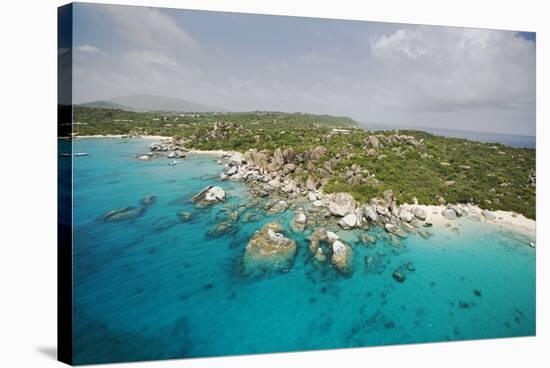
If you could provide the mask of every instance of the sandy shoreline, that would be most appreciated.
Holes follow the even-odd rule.
[[[221,156],[230,154],[233,151],[215,150],[192,150],[194,149],[187,151],[188,154],[207,155],[212,155],[221,157]]]
[[[509,230],[521,233],[533,239],[533,241],[536,237],[536,221],[525,217],[526,216],[509,211],[505,211],[499,210],[495,211],[491,211],[497,218],[493,220],[486,219],[481,213],[483,210],[476,206],[469,205],[469,215],[463,218],[459,218],[455,220],[450,220],[444,217],[441,213],[446,207],[442,205],[417,205],[426,211],[427,217],[426,222],[429,222],[435,225],[448,226],[454,226],[464,220],[471,221],[478,221],[467,217],[473,215],[478,216],[480,220],[479,222],[492,225],[504,230]]]

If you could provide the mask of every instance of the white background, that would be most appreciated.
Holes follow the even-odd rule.
[[[0,12],[1,58],[0,163],[0,367],[54,367],[63,365],[56,361],[56,76],[56,7],[64,3],[56,0],[3,0]],[[537,337],[509,339],[339,350],[288,354],[151,362],[129,365],[139,367],[264,367],[301,366],[332,367],[343,365],[350,367],[393,367],[397,365],[431,367],[499,366],[504,367],[542,367],[545,354],[550,348],[550,330],[548,314],[548,253],[545,248],[550,223],[543,208],[550,208],[549,197],[544,188],[549,179],[543,163],[548,167],[548,130],[544,125],[544,101],[548,102],[548,76],[549,24],[543,1],[517,0],[513,4],[503,1],[440,0],[366,1],[247,0],[216,1],[212,0],[116,1],[126,4],[338,18],[537,31],[537,181],[538,185],[537,198]]]

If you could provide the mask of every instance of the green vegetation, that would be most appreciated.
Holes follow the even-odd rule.
[[[380,196],[385,189],[392,189],[401,203],[412,203],[415,197],[423,204],[456,203],[474,203],[483,208],[495,210],[501,209],[521,213],[530,218],[535,218],[535,197],[534,174],[536,157],[534,149],[513,148],[498,144],[487,144],[460,139],[437,136],[421,131],[399,131],[399,135],[412,136],[419,144],[415,145],[402,142],[394,142],[375,149],[375,155],[367,155],[366,140],[371,135],[385,136],[396,135],[395,131],[373,132],[362,128],[350,118],[296,113],[292,114],[272,112],[177,114],[154,112],[140,113],[117,110],[74,106],[74,132],[78,135],[118,134],[153,135],[172,136],[181,139],[187,148],[235,150],[243,152],[252,148],[272,152],[277,148],[292,148],[298,155],[319,146],[327,147],[328,152],[312,165],[320,170],[295,171],[292,176],[305,179],[310,174],[329,179],[323,188],[327,192],[343,191],[350,192],[357,200],[365,202],[375,196]],[[346,174],[354,164],[368,171],[368,180],[360,183],[350,182]],[[350,134],[334,134],[332,128],[345,128]],[[330,164],[330,174],[322,170],[328,160]]]

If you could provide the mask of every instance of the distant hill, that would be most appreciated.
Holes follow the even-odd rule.
[[[177,98],[163,96],[149,95],[137,95],[132,95],[106,100],[101,100],[89,102],[81,104],[83,106],[89,107],[117,109],[140,112],[151,111],[191,112],[223,112],[227,110],[219,107],[204,105]]]
[[[128,107],[109,101],[102,100],[99,100],[90,102],[79,104],[82,106],[96,108],[115,109],[126,110],[129,108]]]

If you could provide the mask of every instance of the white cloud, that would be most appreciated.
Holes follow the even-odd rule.
[[[84,44],[77,47],[75,48],[79,51],[87,53],[98,53],[101,51],[96,47],[88,44]]]
[[[404,109],[424,111],[454,111],[464,109],[489,108],[520,109],[531,108],[535,100],[535,48],[533,44],[511,32],[486,30],[419,26],[399,29],[390,35],[376,35],[370,38],[371,59],[369,63],[369,88],[374,88],[374,95],[379,103]]]
[[[135,65],[139,67],[160,67],[177,68],[179,64],[176,59],[168,55],[158,52],[147,50],[135,50],[128,52],[125,56],[125,60],[130,64]]]
[[[117,36],[125,39],[132,47],[156,50],[162,49],[164,50],[195,49],[199,46],[192,36],[187,32],[183,26],[177,23],[174,19],[157,8],[139,7],[140,6],[95,5],[112,23],[113,29]]]
[[[236,26],[240,21],[237,16],[231,16],[232,23],[216,19],[226,15],[211,15],[209,24],[186,23],[193,15],[184,11],[135,7],[78,4],[86,13],[86,28],[75,28],[75,44],[84,49],[74,54],[75,101],[86,101],[139,93],[173,96],[207,104],[221,106],[233,111],[257,109],[325,113],[351,116],[365,122],[426,126],[453,127],[475,130],[485,124],[484,130],[490,131],[535,133],[535,48],[533,43],[517,36],[514,32],[372,23],[354,23],[351,28],[344,23],[319,37],[313,37],[324,29],[323,22],[304,22],[302,27],[294,28],[294,18],[276,17],[279,26],[267,27],[262,37],[255,37],[254,29],[246,23]],[[286,43],[278,42],[281,30],[288,30],[290,35]]]

